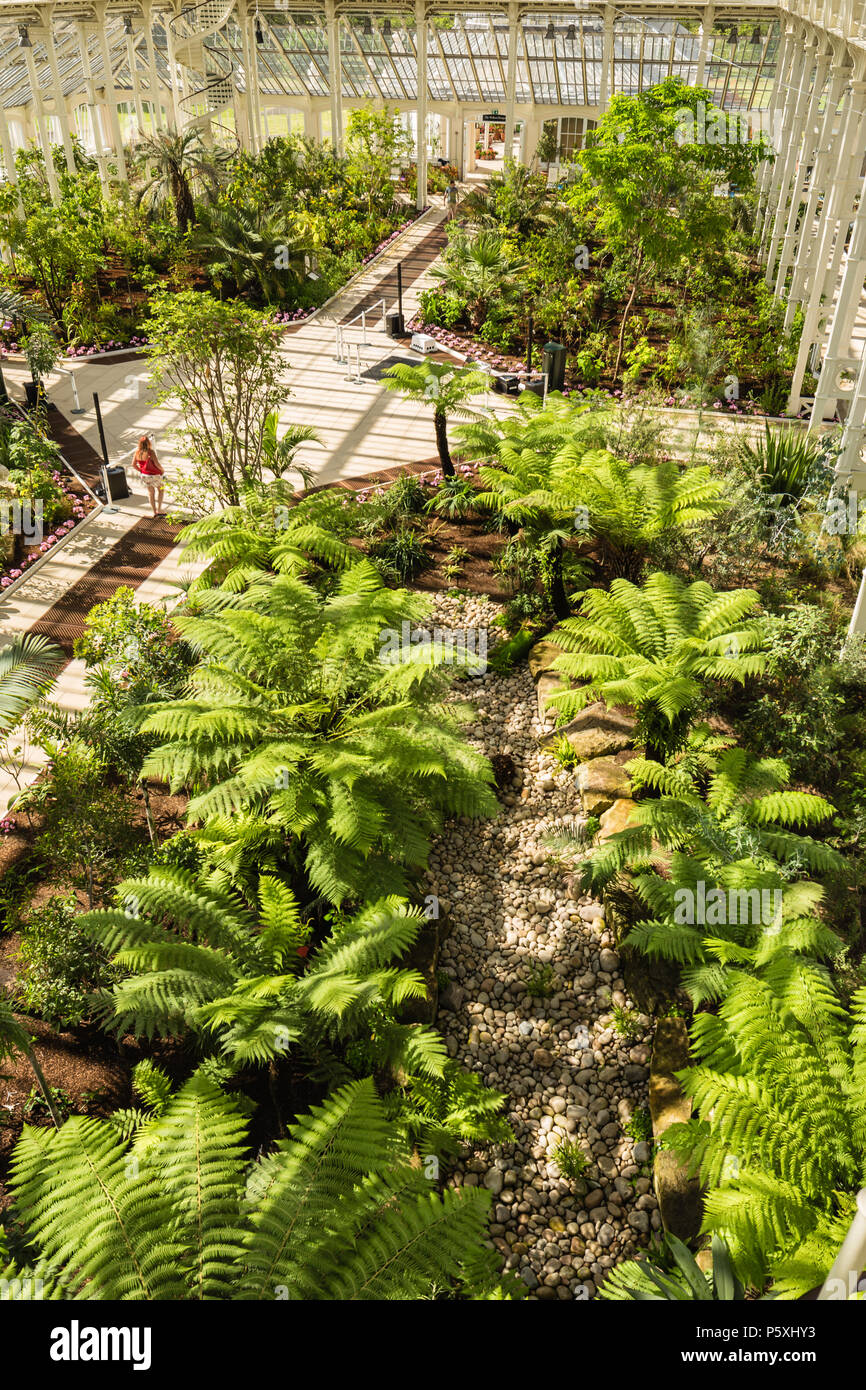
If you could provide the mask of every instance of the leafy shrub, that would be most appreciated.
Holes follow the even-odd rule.
[[[395,573],[399,580],[404,582],[412,577],[431,564],[429,540],[416,529],[408,525],[401,525],[389,535],[375,542],[370,547],[369,552],[376,560],[382,560]]]
[[[53,1025],[74,1028],[92,1015],[91,993],[111,983],[119,977],[119,972],[109,964],[108,957],[77,924],[75,895],[53,895],[42,907],[31,911],[25,922],[19,956],[23,967],[18,982],[18,989],[25,1008]]]

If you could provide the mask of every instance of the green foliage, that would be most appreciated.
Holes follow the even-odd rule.
[[[590,1168],[590,1162],[587,1156],[579,1146],[571,1141],[560,1143],[554,1151],[553,1157],[563,1177],[570,1182],[576,1182],[585,1177]]]
[[[149,338],[150,382],[156,390],[158,403],[171,401],[173,409],[179,410],[183,421],[180,431],[183,451],[193,464],[193,484],[201,492],[200,510],[212,511],[214,495],[223,505],[237,506],[244,483],[261,483],[268,419],[286,397],[277,325],[240,301],[220,302],[191,290],[173,294],[159,293],[151,298],[146,330]]]
[[[249,1137],[239,1106],[199,1072],[128,1140],[109,1122],[74,1117],[54,1136],[27,1128],[15,1150],[11,1183],[16,1213],[37,1253],[33,1270],[9,1264],[0,1271],[5,1279],[35,1276],[44,1279],[44,1296],[103,1300],[292,1299],[361,1300],[416,1299],[453,1282],[478,1255],[490,1195],[478,1188],[435,1195],[423,1173],[411,1166],[370,1079],[345,1087],[291,1125],[291,1134],[268,1157],[249,1164]]]
[[[76,736],[63,746],[42,742],[50,756],[49,775],[42,781],[34,783],[16,798],[15,807],[41,814],[40,852],[56,872],[85,888],[92,906],[96,892],[109,882],[118,862],[132,847],[134,834],[130,804],[123,790],[107,783],[105,763],[100,753]]]
[[[8,733],[34,703],[45,695],[54,683],[55,674],[62,662],[62,653],[42,635],[27,634],[14,638],[0,650],[0,733]]]
[[[663,1264],[647,1260],[627,1261],[610,1271],[599,1289],[599,1298],[615,1301],[742,1301],[745,1297],[744,1288],[736,1276],[731,1258],[724,1241],[714,1235],[712,1243],[712,1273],[705,1274],[686,1245],[672,1234],[664,1233],[662,1244]]]
[[[757,594],[747,589],[718,593],[702,580],[688,586],[672,575],[656,572],[640,588],[623,579],[614,580],[608,592],[593,588],[581,597],[579,615],[561,624],[554,636],[567,653],[555,661],[554,668],[563,675],[586,682],[580,689],[557,692],[548,701],[566,721],[597,699],[612,705],[632,705],[636,708],[642,736],[646,739],[648,757],[663,760],[664,754],[681,747],[705,697],[708,682],[744,682],[764,669],[763,639],[754,619],[745,618],[757,606]]]
[[[44,905],[29,912],[24,927],[19,955],[22,968],[17,981],[18,991],[24,1006],[29,1012],[40,1016],[54,1026],[66,1028],[77,1026],[93,1014],[92,992],[107,985],[117,976],[103,952],[96,948],[91,938],[81,928],[75,914],[76,902],[74,895],[52,895]]]
[[[292,891],[275,875],[262,873],[251,901],[182,870],[155,867],[146,879],[128,879],[117,888],[119,908],[87,914],[77,925],[91,935],[127,975],[113,986],[108,1006],[118,1033],[132,1031],[138,1036],[195,1034],[203,1047],[212,1039],[233,1068],[277,1061],[295,1046],[333,1080],[343,1065],[336,1051],[359,1038],[369,1039],[370,1066],[441,1076],[445,1055],[442,1040],[432,1030],[398,1022],[400,1004],[426,995],[418,972],[399,968],[393,963],[411,947],[421,927],[422,915],[399,899],[379,899],[351,918],[338,918],[318,946],[313,940],[313,923],[303,919]]]
[[[430,564],[429,542],[424,534],[411,525],[404,524],[397,527],[388,535],[369,546],[369,554],[378,562],[383,562],[385,575],[393,573],[399,581],[405,583]]]
[[[442,283],[443,290],[466,304],[471,329],[479,330],[492,303],[513,298],[519,288],[521,275],[527,264],[512,248],[508,241],[496,231],[481,230],[472,238],[457,228],[452,234],[441,264],[432,268],[431,275]]]
[[[864,1185],[864,1054],[866,990],[856,992],[849,1012],[842,1007],[825,972],[813,964],[779,956],[758,976],[737,974],[716,1015],[698,1014],[691,1029],[696,1065],[680,1074],[681,1084],[693,1103],[694,1120],[668,1129],[664,1141],[696,1169],[707,1188],[703,1228],[726,1239],[739,1278],[760,1288],[770,1276],[776,1296],[794,1298],[822,1283],[837,1254],[854,1213],[855,1193]]]
[[[304,877],[316,892],[333,901],[405,891],[407,869],[425,866],[430,840],[446,815],[491,815],[496,808],[489,767],[459,734],[460,706],[441,704],[451,674],[445,664],[449,655],[432,644],[403,651],[399,642],[403,621],[420,625],[429,612],[428,600],[386,588],[370,562],[362,561],[343,573],[332,597],[323,598],[293,575],[263,576],[241,595],[213,589],[199,596],[200,614],[178,616],[177,625],[201,660],[191,677],[189,699],[148,707],[141,729],[164,740],[145,763],[144,773],[195,790],[187,812],[191,821],[248,816],[283,839],[302,892]]]
[[[531,967],[526,983],[526,993],[532,998],[548,998],[556,992],[556,977],[552,965],[548,964],[541,965],[535,964]]]

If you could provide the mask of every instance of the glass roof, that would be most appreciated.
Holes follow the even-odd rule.
[[[603,35],[601,14],[578,10],[526,14],[519,31],[516,94],[518,104],[594,106],[600,101]],[[433,18],[429,26],[428,79],[430,100],[502,106],[505,101],[508,28],[504,13],[476,11]],[[341,20],[342,92],[347,99],[377,98],[413,104],[417,98],[415,25],[406,15],[386,19],[355,14]],[[254,44],[262,97],[325,96],[329,94],[327,36],[323,16],[312,10],[296,13],[263,5],[259,12],[263,42]],[[614,31],[614,91],[635,94],[672,74],[695,83],[700,42],[698,17],[631,16],[618,13]],[[767,12],[763,19],[722,23],[712,35],[704,80],[718,104],[731,108],[761,107],[767,103],[774,75],[779,27]],[[29,76],[14,24],[0,29],[0,98],[6,108],[27,104],[30,98]],[[78,35],[71,18],[55,15],[54,35],[64,95],[83,90],[83,68]],[[115,86],[132,91],[122,13],[108,13],[106,31]],[[241,31],[231,20],[214,41],[233,58],[234,79],[241,90],[246,87]],[[32,51],[43,96],[51,98],[54,86],[45,46],[34,27]],[[168,89],[165,29],[158,17],[153,30],[159,80]],[[132,37],[145,100],[150,80],[144,41],[140,31]],[[104,82],[102,53],[96,34],[89,35],[88,52],[94,83]]]

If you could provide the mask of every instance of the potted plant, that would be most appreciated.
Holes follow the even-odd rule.
[[[47,325],[33,324],[30,328],[24,347],[24,354],[31,372],[32,382],[25,382],[25,394],[28,408],[34,409],[38,406],[42,389],[42,378],[48,374],[56,364],[60,355],[59,345],[53,332]]]

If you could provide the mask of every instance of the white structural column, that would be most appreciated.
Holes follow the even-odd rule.
[[[88,107],[90,115],[98,167],[103,188],[107,189],[110,181],[104,153],[105,140],[93,82],[87,37],[83,24],[78,23],[76,29],[82,60],[82,66]]]
[[[519,31],[519,9],[516,0],[510,0],[508,7],[508,44],[506,78],[506,109],[504,151],[505,157],[511,157],[513,152],[515,121],[515,105]]]
[[[245,6],[238,5],[237,18],[242,40],[242,52],[245,82],[244,87],[244,111],[248,148],[253,152],[257,152],[260,147],[256,117],[258,112],[254,97],[254,87],[253,66],[257,59],[253,51],[255,43],[250,31],[250,20]]]
[[[602,67],[599,96],[599,105],[603,113],[606,108],[610,99],[614,44],[614,26],[615,10],[612,5],[607,5],[604,10],[603,23]]]
[[[52,201],[56,206],[60,201],[60,193],[53,158],[48,121],[43,102],[35,65],[32,48],[28,46],[23,49],[31,90],[35,123],[42,149],[47,179]]]
[[[65,98],[63,93],[53,32],[53,11],[49,11],[46,17],[44,37],[48,61],[52,76],[55,109],[60,125],[67,168],[70,173],[75,173],[75,161],[74,150]]]
[[[183,94],[175,50],[175,35],[173,27],[174,12],[171,11],[162,15],[166,34],[167,55],[172,103],[173,124],[176,131],[180,133],[183,123],[180,102]]]
[[[787,221],[788,207],[788,195],[794,180],[811,87],[815,46],[812,37],[804,46],[802,62],[799,68],[799,80],[793,102],[790,108],[790,117],[783,128],[783,151],[780,161],[782,168],[776,196],[770,233],[765,249],[766,259],[765,281],[768,287],[773,285],[778,244]],[[798,196],[794,188],[792,197]]]
[[[152,127],[154,133],[164,126],[163,114],[160,96],[160,87],[155,55],[155,46],[153,40],[153,13],[149,6],[144,6],[143,11],[143,30],[148,69],[148,79]]]
[[[0,100],[0,148],[2,152],[5,176],[9,183],[15,188],[17,197],[17,212],[20,217],[24,217],[24,208],[18,188],[18,182],[11,140],[4,106]]]
[[[797,22],[791,24],[786,32],[786,46],[787,58],[780,86],[779,99],[774,121],[774,135],[779,135],[775,161],[771,165],[767,183],[761,230],[761,246],[763,251],[772,228],[777,208],[777,202],[784,170],[788,141],[804,63],[806,55],[803,46],[803,31]]]
[[[798,304],[804,303],[810,264],[821,237],[822,226],[827,217],[829,182],[832,176],[831,161],[834,151],[834,140],[838,105],[849,72],[841,60],[846,51],[844,44],[834,39],[835,57],[830,73],[827,96],[814,166],[810,180],[806,209],[800,226],[786,310],[785,328],[790,330]],[[818,198],[824,194],[820,218],[815,226]]]
[[[427,59],[428,55],[426,5],[425,0],[415,0],[417,68],[417,188],[416,206],[420,212],[427,206],[427,118],[428,102]]]
[[[709,56],[709,51],[715,20],[715,6],[711,4],[703,8],[699,33],[700,43],[695,85],[703,86],[705,82],[706,68]]]
[[[785,85],[786,75],[791,63],[792,50],[792,39],[788,29],[783,29],[778,48],[775,75],[768,108],[769,128],[772,134],[772,145],[774,153],[777,157],[779,152],[776,148],[775,137],[784,104],[786,92]],[[758,211],[756,219],[756,229],[761,229],[774,168],[774,162],[768,159],[762,164],[758,180]]]
[[[828,344],[817,390],[813,417],[815,421],[834,414],[838,397],[838,373],[850,359],[850,341],[859,301],[852,302],[852,278],[839,294],[834,310],[833,303],[856,198],[861,186],[860,172],[863,155],[863,139],[866,132],[866,83],[863,79],[862,59],[850,89],[845,119],[838,143],[838,176],[830,191],[830,208],[816,256],[792,389],[800,390],[811,344],[822,339],[826,331],[823,323],[830,319]]]
[[[126,35],[127,60],[130,71],[138,132],[143,135],[145,131],[144,113],[136,50],[132,33]]]
[[[335,150],[339,151],[342,147],[342,70],[340,50],[340,22],[336,12],[335,0],[325,0],[325,10],[328,40],[329,77],[331,122],[331,139]]]
[[[257,150],[261,149],[268,138],[266,133],[261,96],[261,90],[259,77],[258,46],[255,29],[255,13],[250,13],[248,6],[248,17],[246,27],[251,56],[250,74],[250,92],[253,115],[253,125]]]
[[[112,69],[106,29],[107,10],[105,6],[96,7],[97,21],[97,29],[102,60],[105,89],[105,99],[111,132],[112,143],[117,164],[118,175],[122,182],[127,182],[127,174],[114,80]]]
[[[820,107],[831,58],[830,49],[825,47],[824,51],[819,47],[810,98],[803,126],[803,132],[798,164],[796,165],[786,228],[780,250],[775,289],[776,295],[781,295],[785,289],[788,272],[793,262],[798,226],[805,227],[805,209],[802,225],[800,219],[805,197],[805,181],[807,168],[811,167],[814,175],[817,149],[821,133],[819,122]]]

